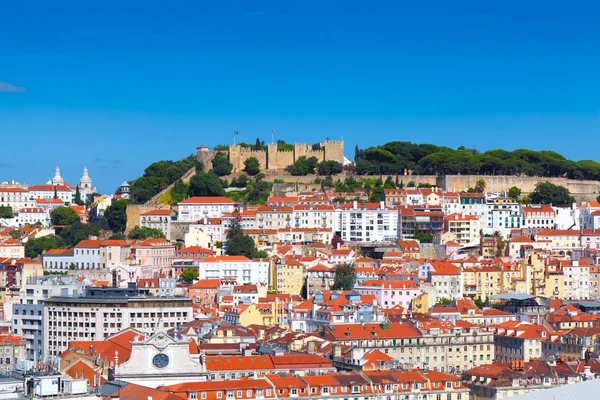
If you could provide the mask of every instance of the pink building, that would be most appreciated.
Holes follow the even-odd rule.
[[[411,280],[368,280],[354,286],[354,289],[361,295],[374,295],[379,305],[385,309],[399,305],[406,308],[411,308],[411,301],[422,292],[415,282]]]

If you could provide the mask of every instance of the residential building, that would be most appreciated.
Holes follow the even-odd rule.
[[[322,292],[326,290],[330,290],[332,286],[336,268],[332,267],[322,264],[318,264],[314,266],[307,269],[306,283],[307,289],[307,296],[310,297],[314,296],[318,291]]]
[[[305,281],[305,265],[292,257],[285,257],[287,258],[275,259],[274,261],[273,276],[271,280],[273,288],[277,293],[295,295],[301,295],[303,286]]]
[[[252,283],[266,287],[269,283],[269,261],[260,259],[251,260],[243,256],[212,256],[198,261],[199,271],[199,279],[233,279],[240,284]]]
[[[33,200],[27,187],[25,186],[16,186],[14,187],[0,187],[0,206],[6,207],[7,206],[12,207],[14,213],[17,213],[20,209],[32,207],[36,206],[35,200]]]
[[[341,238],[345,241],[358,242],[387,242],[399,240],[398,223],[398,210],[385,206],[383,201],[379,203],[359,203],[355,201],[352,203],[342,205],[336,209],[336,213],[337,229],[340,233]]]
[[[20,226],[29,225],[33,225],[39,223],[43,226],[50,226],[50,220],[49,211],[36,207],[32,207],[30,208],[23,208],[18,211],[17,221]]]
[[[456,213],[448,215],[444,219],[444,241],[454,241],[463,245],[469,245],[478,244],[480,239],[480,220],[474,215],[469,215]]]
[[[298,204],[293,206],[293,213],[292,211],[294,226],[296,228],[316,228],[333,229],[334,227],[335,211],[333,206],[329,205],[316,205]]]
[[[293,208],[288,206],[261,206],[257,209],[256,218],[260,229],[264,228],[268,229],[273,228],[292,228],[294,224],[292,221],[293,219]]]
[[[158,210],[153,210],[140,214],[140,225],[143,227],[152,228],[160,230],[164,234],[167,239],[170,239],[171,213],[171,209],[156,209]]]
[[[18,302],[12,305],[12,333],[22,337],[25,341],[25,353],[22,359],[35,363],[44,360],[47,354],[44,344],[44,326],[47,322],[44,317],[44,303],[46,299],[56,296],[70,296],[77,297],[83,294],[88,284],[72,275],[50,275],[46,276],[32,276],[27,278]]]
[[[522,206],[521,211],[522,219],[524,228],[548,228],[550,229],[555,228],[556,218],[556,212],[550,205],[529,205],[527,206]]]
[[[368,280],[354,286],[355,291],[362,295],[374,295],[379,305],[385,309],[399,305],[406,308],[410,308],[412,299],[420,294],[421,290],[415,282],[411,280]]]
[[[159,327],[171,328],[189,321],[193,319],[192,303],[190,299],[182,297],[163,298],[150,296],[148,289],[137,289],[134,282],[128,288],[96,287],[87,288],[84,295],[78,297],[74,296],[53,296],[44,301],[44,317],[45,321],[43,334],[44,348],[48,351],[47,356],[57,356],[69,347],[69,342],[77,340],[82,341],[91,341],[102,340],[130,326],[145,334],[151,334]]]
[[[209,218],[220,218],[225,214],[230,213],[239,208],[239,203],[225,197],[219,196],[207,197],[192,197],[178,203],[178,208],[179,212],[178,216],[178,220],[184,222],[195,222]]]

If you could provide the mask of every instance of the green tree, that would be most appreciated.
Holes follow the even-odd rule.
[[[228,255],[235,255],[244,256],[251,259],[257,256],[257,252],[254,240],[250,236],[243,234],[232,237],[232,238],[227,241],[227,251],[226,251]]]
[[[487,185],[486,181],[483,179],[478,179],[475,187],[476,192],[481,193],[485,192]]]
[[[556,185],[549,182],[540,182],[536,184],[535,189],[530,196],[533,203],[540,204],[552,204],[555,206],[568,206],[575,202],[574,197],[570,194],[569,190],[562,186]]]
[[[109,240],[125,240],[128,238],[122,233],[113,233],[109,238]]]
[[[356,282],[356,275],[351,265],[349,264],[343,264],[336,267],[334,277],[334,281],[332,286],[332,290],[349,290],[353,289]]]
[[[55,186],[54,191],[54,195],[53,197],[54,199],[58,199],[57,189]]]
[[[66,247],[73,247],[82,240],[86,240],[91,236],[98,236],[101,230],[99,226],[94,223],[90,223],[84,224],[78,221],[71,225],[63,228],[59,230],[58,234],[61,239]]]
[[[261,147],[261,142],[259,138],[256,138],[256,142],[255,145],[254,150],[261,150],[262,146]]]
[[[167,239],[163,232],[159,229],[155,228],[135,226],[128,235],[130,239],[141,239],[156,238]]]
[[[95,192],[87,195],[85,203],[86,208],[89,208],[93,202],[95,197],[97,196],[101,196],[97,193]]]
[[[224,196],[225,192],[223,187],[220,181],[216,175],[210,172],[199,172],[194,176],[190,179],[188,192],[188,196]]]
[[[54,235],[49,235],[36,238],[30,238],[25,244],[25,256],[29,258],[35,258],[42,254],[42,253],[51,249],[56,249],[65,247],[63,240],[59,237]]]
[[[80,221],[80,218],[76,211],[69,207],[64,206],[60,206],[51,211],[50,215],[52,224],[55,225],[70,225],[77,221]]]
[[[330,188],[334,186],[333,178],[331,176],[327,176],[327,177],[323,179],[322,184],[322,186],[326,188]]]
[[[13,212],[12,207],[8,206],[0,206],[0,218],[12,218],[14,217],[14,213]]]
[[[340,174],[343,170],[343,165],[340,163],[336,161],[332,160],[327,160],[317,164],[317,170],[319,175],[335,175]]]
[[[247,199],[248,203],[253,204],[265,204],[267,200],[271,193],[272,187],[272,183],[264,181],[264,174],[260,173],[255,177],[255,179],[251,189],[248,193]]]
[[[521,189],[515,186],[514,186],[510,188],[508,192],[508,196],[516,200],[517,200],[520,198],[521,194]]]
[[[77,205],[84,205],[84,203],[81,198],[80,189],[79,191],[79,186],[76,186],[76,190],[74,200],[73,202]]]
[[[316,157],[307,158],[304,156],[300,156],[293,165],[288,166],[285,170],[289,172],[292,176],[304,176],[310,173],[314,173],[316,166],[317,168],[318,161]]]
[[[416,227],[414,238],[421,243],[432,243],[433,241],[433,235],[429,233],[422,232],[417,228]]]
[[[179,278],[182,282],[191,283],[195,280],[198,279],[199,275],[198,271],[196,269],[186,268],[181,274]]]
[[[485,302],[480,299],[482,298],[478,297],[474,300],[475,305],[479,308],[481,309],[485,306]]]
[[[391,189],[396,188],[396,184],[392,179],[390,176],[388,176],[385,181],[383,186],[385,190],[386,189]],[[396,181],[398,177],[396,175]]]
[[[249,158],[245,160],[244,164],[245,166],[244,170],[248,175],[253,176],[257,175],[260,171],[260,164],[257,158],[255,157],[249,157]]]
[[[416,186],[415,181],[412,180],[408,182],[407,187],[410,188],[414,188]]]
[[[109,227],[113,232],[122,232],[125,230],[127,222],[126,208],[131,202],[125,199],[120,199],[113,202],[104,212],[104,216]]]
[[[212,169],[213,173],[220,177],[231,174],[233,166],[225,153],[218,153],[213,160],[212,165]]]
[[[182,179],[178,179],[175,183],[173,187],[170,192],[171,200],[172,203],[174,204],[178,203],[182,201],[186,198],[189,186],[182,181]]]
[[[451,300],[448,298],[442,297],[444,298],[441,298],[438,302],[438,304],[445,305],[447,305],[451,303]]]
[[[9,234],[13,239],[18,240],[21,238],[21,235],[19,230],[17,229],[9,231]]]
[[[235,210],[232,215],[233,215],[228,228],[228,232],[226,238],[227,241],[235,237],[243,234],[242,229],[241,221],[241,217],[239,211]]]
[[[247,175],[243,174],[238,177],[234,177],[231,182],[230,187],[242,188],[246,188],[249,182],[248,177]]]
[[[600,196],[599,194],[596,198],[596,200],[599,204],[600,202]]]

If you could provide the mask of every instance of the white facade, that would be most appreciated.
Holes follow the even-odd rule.
[[[351,204],[336,209],[336,231],[340,232],[341,237],[344,241],[361,242],[388,242],[398,240],[399,236],[398,229],[398,211],[385,206],[384,202],[376,203],[357,203],[356,201]]]
[[[293,217],[294,227],[299,228],[328,228],[333,229],[334,225],[335,211],[333,206],[325,205],[304,205],[302,204],[293,206]]]
[[[552,207],[545,205],[532,205],[521,207],[521,212],[523,220],[523,228],[554,228],[556,221],[556,214]]]
[[[221,218],[224,214],[232,212],[239,207],[238,203],[225,197],[214,196],[216,197],[193,197],[178,203],[179,209],[179,213],[178,220],[184,222],[194,222],[202,220],[206,218]]]
[[[171,211],[167,209],[168,210],[155,210],[151,211],[141,214],[140,219],[140,224],[142,227],[153,228],[162,231],[166,238],[169,240],[170,236],[171,216],[170,218]]]
[[[57,356],[68,348],[70,341],[79,340],[100,341],[129,327],[133,327],[145,334],[151,334],[159,327],[171,328],[186,323],[193,319],[193,313],[191,300],[186,298],[131,297],[125,296],[115,297],[89,296],[90,288],[86,297],[54,297],[47,299],[44,305],[44,346],[48,351],[48,356]]]
[[[580,266],[578,261],[573,261],[571,266],[563,266],[564,280],[564,296],[566,300],[582,300],[590,298],[590,273],[589,266]]]
[[[28,189],[21,187],[0,187],[0,206],[8,206],[12,207],[14,213],[18,212],[21,208],[34,207],[35,205],[35,201],[31,199],[31,197]]]
[[[242,256],[217,256],[215,257],[209,257],[199,262],[199,279],[218,279],[223,278],[234,279],[240,284],[251,283],[259,285],[268,285],[269,281],[269,262],[261,260],[259,261],[254,261]]]
[[[41,208],[36,207],[34,208],[26,208],[20,209],[17,218],[18,224],[22,226],[26,224],[32,225],[39,222],[46,227],[50,225],[50,218],[48,210],[45,210]]]

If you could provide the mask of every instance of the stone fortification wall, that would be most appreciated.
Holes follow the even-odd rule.
[[[523,195],[533,192],[537,183],[546,181],[554,184],[566,187],[574,196],[578,202],[594,200],[600,191],[600,181],[579,180],[575,180],[559,177],[548,178],[540,177],[506,176],[466,175],[448,175],[443,178],[443,185],[439,185],[446,190],[455,191],[459,192],[475,186],[479,179],[484,179],[486,182],[486,190],[489,192],[504,192],[515,186],[521,189]]]
[[[233,172],[240,172],[244,170],[245,166],[245,161],[251,157],[255,157],[259,162],[261,170],[266,169],[267,163],[267,152],[263,150],[255,150],[247,148],[242,147],[238,145],[232,145],[229,149],[229,159],[233,166]]]

